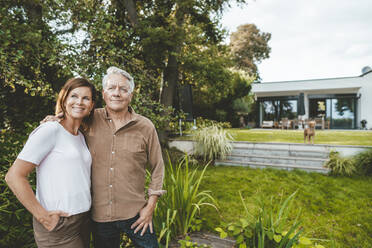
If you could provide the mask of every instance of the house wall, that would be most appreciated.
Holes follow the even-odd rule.
[[[337,78],[310,80],[275,82],[270,82],[257,84],[253,84],[252,90],[255,94],[257,98],[264,97],[287,96],[291,96],[298,95],[302,92],[305,96],[305,109],[306,113],[304,118],[309,118],[309,95],[318,94],[355,94],[360,97],[357,102],[356,117],[356,121],[357,127],[360,127],[360,121],[364,119],[367,120],[367,128],[372,130],[372,72],[370,72],[358,77]]]
[[[360,116],[359,123],[360,125],[360,121],[364,119],[367,120],[367,125],[368,129],[372,129],[372,72],[367,74],[361,79],[363,80],[362,87],[359,92],[361,95],[360,100],[359,98],[360,104]]]

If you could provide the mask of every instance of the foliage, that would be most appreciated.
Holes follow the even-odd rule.
[[[189,133],[197,129],[199,129],[214,125],[215,125],[221,128],[231,128],[231,126],[230,122],[220,122],[215,120],[207,119],[202,117],[198,117],[195,119],[195,123],[193,122],[188,122],[182,121],[182,122],[181,126],[184,133]],[[170,131],[171,130],[175,132],[179,131],[179,121],[174,121],[169,124]]]
[[[180,248],[205,248],[210,247],[210,246],[203,244],[204,245],[200,245],[196,242],[193,242],[189,236],[186,236],[185,239],[181,240],[178,241],[179,245],[180,243]]]
[[[331,151],[329,157],[329,159],[326,164],[325,167],[330,169],[330,173],[334,175],[345,175],[350,176],[355,173],[356,169],[355,164],[353,158],[343,157],[340,156],[339,152],[335,151]]]
[[[208,168],[201,187],[205,189],[213,188],[213,198],[218,199],[219,209],[219,216],[208,209],[202,210],[202,215],[206,220],[204,227],[210,231],[221,225],[221,220],[226,223],[237,221],[241,216],[245,216],[245,210],[241,203],[238,192],[241,191],[250,209],[256,209],[258,198],[269,207],[272,196],[275,203],[289,196],[284,192],[293,192],[297,190],[296,200],[292,202],[290,219],[294,220],[297,215],[297,209],[301,209],[301,226],[304,231],[300,234],[310,238],[313,243],[320,243],[326,247],[372,247],[372,241],[372,206],[370,200],[372,196],[371,188],[372,184],[371,178],[365,177],[333,177],[317,173],[310,173],[302,171],[289,171],[269,169],[255,169],[240,167],[219,166]]]
[[[103,69],[111,65],[123,66],[143,83],[142,90],[150,92],[150,98],[154,100],[160,100],[163,105],[175,107],[174,101],[177,89],[177,85],[190,83],[198,89],[210,87],[210,94],[217,96],[222,93],[218,89],[226,83],[225,88],[229,88],[226,65],[232,63],[226,48],[221,42],[226,32],[219,27],[219,14],[232,0],[216,1],[199,1],[191,0],[183,1],[175,0],[163,2],[159,1],[120,1],[113,0],[104,2],[98,1],[64,1],[64,7],[72,12],[66,19],[68,23],[73,23],[86,33],[84,41],[76,44],[76,51],[81,51],[74,54],[78,63],[78,72],[98,78],[102,75]],[[236,2],[245,3],[245,0],[236,0]],[[162,96],[158,94],[162,87]]]
[[[196,120],[197,127],[199,128],[203,128],[214,125],[219,127],[222,128],[231,128],[231,124],[228,122],[220,122],[213,120],[207,119],[202,117],[198,117]]]
[[[1,1],[0,8],[0,82],[1,86],[0,88],[0,129],[9,126],[23,132],[23,123],[27,121],[32,122],[40,120],[40,115],[44,116],[46,112],[54,111],[51,103],[54,97],[54,93],[72,74],[66,62],[69,60],[66,51],[69,46],[61,42],[58,38],[56,33],[49,24],[54,20],[60,18],[61,14],[55,1],[46,0],[38,1],[34,0],[26,1]],[[28,111],[23,110],[27,105]]]
[[[198,224],[198,218],[200,210],[207,206],[217,209],[215,201],[208,190],[200,190],[199,187],[204,177],[204,174],[208,166],[206,166],[199,172],[197,168],[193,169],[189,167],[188,157],[186,156],[175,165],[173,165],[168,155],[168,163],[166,167],[163,188],[168,192],[159,199],[154,214],[154,218],[153,218],[155,229],[160,231],[160,236],[164,238],[162,241],[168,244],[170,239],[179,235],[185,235],[192,230],[194,226]]]
[[[254,101],[253,95],[247,95],[233,101],[233,106],[232,106],[235,112],[239,113],[242,115],[246,115],[251,112],[253,107]]]
[[[32,226],[32,216],[22,205],[8,187],[5,181],[5,175],[21,150],[27,138],[28,137],[9,128],[7,129],[2,129],[0,133],[0,166],[1,164],[0,174],[0,247],[35,247]],[[35,188],[35,172],[30,177],[30,183],[33,188]],[[27,124],[26,132],[30,131],[36,126],[34,125]]]
[[[196,143],[194,149],[195,155],[203,157],[204,160],[214,160],[218,158],[224,159],[228,153],[232,150],[232,145],[230,141],[232,141],[232,137],[223,129],[216,125],[206,127],[196,130],[193,134],[193,138]]]
[[[219,121],[226,121],[230,122],[234,126],[239,126],[239,117],[236,112],[237,112],[234,108],[234,102],[238,99],[244,98],[247,94],[248,95],[251,89],[251,83],[253,82],[254,78],[247,75],[241,71],[231,70],[231,74],[229,76],[229,83],[227,84],[225,83],[220,90],[220,94],[218,97],[209,95],[202,91],[197,91],[193,92],[194,102],[194,110],[196,115],[201,116]],[[204,91],[208,91],[210,89],[205,87]]]
[[[358,174],[369,176],[372,176],[372,149],[370,149],[368,150],[360,153],[355,156],[355,163]]]
[[[262,32],[253,24],[245,24],[239,26],[236,32],[233,32],[230,37],[230,47],[236,63],[236,67],[240,69],[244,70],[250,74],[259,77],[256,63],[260,63],[264,59],[268,58],[271,51],[271,49],[268,45],[268,43],[271,38],[271,34],[269,33]]]
[[[261,248],[268,247],[272,248],[277,247],[297,247],[297,243],[304,247],[309,247],[313,244],[309,239],[300,235],[303,230],[299,229],[300,224],[297,220],[299,214],[292,223],[289,218],[291,204],[297,191],[296,191],[281,203],[280,201],[279,206],[275,206],[271,197],[270,204],[267,208],[263,202],[259,202],[259,211],[256,216],[251,213],[240,192],[239,193],[241,200],[245,210],[245,216],[239,220],[225,225],[225,231],[221,228],[216,228],[222,239],[228,235],[234,237],[236,240],[236,245],[239,247],[254,247]]]

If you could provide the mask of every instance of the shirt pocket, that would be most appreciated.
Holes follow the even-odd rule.
[[[118,141],[120,142],[124,150],[134,153],[143,153],[145,152],[146,144],[144,140],[141,136],[135,135],[128,135],[128,134],[120,137]]]

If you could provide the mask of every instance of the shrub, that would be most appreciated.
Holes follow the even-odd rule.
[[[232,149],[231,143],[232,139],[231,135],[225,130],[221,128],[216,125],[211,125],[213,126],[206,127],[195,131],[193,137],[196,143],[194,150],[195,155],[198,156],[203,157],[204,160],[214,160],[218,158],[224,159],[228,153],[230,153]]]
[[[168,192],[161,197],[160,197],[155,210],[153,219],[155,230],[159,230],[159,240],[162,239],[162,241],[167,247],[170,239],[179,235],[186,235],[189,231],[193,230],[193,227],[199,223],[198,217],[200,209],[206,206],[209,206],[217,209],[215,200],[210,194],[210,192],[205,190],[201,191],[199,189],[200,184],[203,179],[207,166],[205,166],[200,172],[197,168],[191,169],[189,166],[188,157],[186,156],[177,164],[174,167],[168,155],[168,163],[165,169],[164,189]]]
[[[345,157],[341,157],[338,151],[331,151],[330,154],[329,160],[326,164],[325,167],[330,169],[330,174],[337,175],[344,175],[351,176],[354,172],[355,174],[356,169],[354,160],[351,158]]]
[[[228,122],[219,122],[214,120],[206,119],[202,117],[197,117],[196,121],[196,125],[198,128],[202,128],[210,126],[215,125],[221,128],[231,128],[231,124]]]
[[[202,117],[197,117],[195,121],[195,124],[194,122],[190,122],[182,121],[182,132],[187,133],[189,133],[197,129],[201,129],[210,126],[215,125],[221,128],[231,128],[231,126],[230,122],[220,122],[215,120],[207,119],[206,119]],[[173,121],[169,123],[169,130],[176,133],[179,132],[179,121]],[[179,119],[183,117],[181,113],[179,117]]]
[[[370,149],[366,151],[360,153],[355,156],[355,163],[356,169],[358,173],[359,174],[368,176],[372,176],[372,149]]]
[[[283,201],[276,205],[274,204],[272,198],[269,206],[264,206],[263,201],[259,203],[259,207],[258,214],[251,214],[242,196],[239,192],[242,203],[246,213],[246,216],[232,223],[227,224],[223,224],[223,228],[214,229],[220,233],[221,238],[225,238],[226,236],[230,236],[236,239],[236,246],[240,248],[252,247],[263,248],[280,248],[284,247],[288,248],[293,247],[314,247],[312,241],[305,237],[301,236],[302,230],[300,227],[300,221],[297,220],[301,213],[299,212],[296,218],[291,223],[289,215],[291,208],[292,202],[297,192],[296,191]],[[315,244],[315,247],[324,248],[323,245]]]
[[[34,241],[32,225],[32,216],[17,199],[8,187],[5,181],[5,175],[21,150],[28,135],[24,135],[11,129],[3,129],[0,133],[0,181],[0,247],[23,247],[27,248],[36,247]],[[35,189],[35,173],[32,174],[29,179],[33,189]],[[31,125],[26,123],[25,133],[29,133],[36,125]]]
[[[180,248],[206,248],[211,247],[205,244],[200,245],[196,242],[193,242],[189,236],[186,236],[185,239],[181,240],[178,241],[179,245],[180,243]]]

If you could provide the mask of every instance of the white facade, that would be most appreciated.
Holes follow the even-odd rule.
[[[361,120],[366,120],[368,129],[372,129],[372,69],[359,76],[355,77],[333,78],[323,79],[305,80],[293,81],[271,82],[258,83],[254,84],[252,90],[258,100],[260,99],[271,97],[275,100],[275,97],[298,96],[300,93],[304,93],[305,98],[305,114],[302,118],[310,118],[309,114],[310,108],[310,101],[308,100],[318,96],[324,96],[324,97],[333,95],[335,97],[345,95],[355,95],[353,99],[355,100],[355,128],[360,128],[361,124],[360,123]]]

